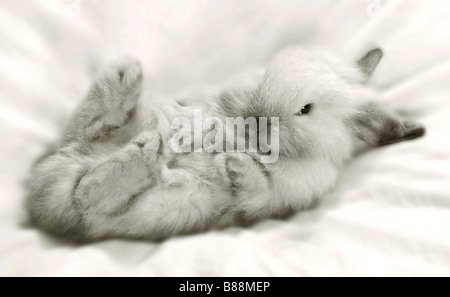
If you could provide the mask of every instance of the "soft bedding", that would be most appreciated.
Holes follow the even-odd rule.
[[[0,9],[0,275],[39,276],[390,276],[450,276],[450,4],[443,0],[299,1],[198,1],[52,0],[0,0]],[[201,88],[216,86],[254,66],[263,66],[276,51],[291,43],[313,44],[354,58],[375,44],[384,49],[385,56],[373,77],[372,84],[380,93],[379,100],[407,117],[422,122],[427,128],[426,138],[360,153],[346,168],[336,188],[316,206],[287,220],[269,220],[250,228],[236,228],[174,238],[159,243],[112,240],[80,245],[60,240],[32,227],[29,223],[24,205],[27,193],[25,185],[32,163],[58,136],[62,127],[82,97],[97,70],[119,55],[137,56],[144,64],[148,95],[152,98],[162,98]]]

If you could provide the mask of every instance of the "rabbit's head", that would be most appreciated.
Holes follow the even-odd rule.
[[[291,48],[278,55],[265,73],[261,82],[248,98],[247,102],[240,111],[242,117],[275,117],[279,119],[279,155],[291,158],[324,158],[340,163],[351,154],[355,137],[373,145],[381,145],[419,137],[424,134],[424,128],[415,123],[402,121],[375,105],[373,94],[365,84],[384,55],[380,49],[371,50],[353,66],[324,54],[312,53],[296,48]]]

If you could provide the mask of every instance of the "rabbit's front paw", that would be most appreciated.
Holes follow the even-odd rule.
[[[133,143],[138,147],[142,154],[143,160],[146,163],[150,166],[154,166],[159,156],[162,155],[163,143],[161,135],[156,131],[147,131],[142,133],[132,140],[132,144]]]
[[[230,182],[230,188],[233,196],[235,197],[239,196],[248,197],[262,191],[266,191],[267,187],[271,182],[271,174],[266,167],[255,160],[251,155],[243,153],[233,153],[226,156],[226,169]]]
[[[247,160],[248,157],[244,154],[240,153],[235,153],[227,155],[225,164],[228,177],[230,181],[230,186],[233,196],[237,196],[243,186],[245,186],[246,177],[245,176]]]

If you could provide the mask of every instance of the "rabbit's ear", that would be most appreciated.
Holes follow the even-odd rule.
[[[377,145],[384,145],[422,137],[425,133],[425,128],[421,125],[417,123],[409,121],[404,121],[397,119],[373,105],[365,105],[356,116],[354,116],[351,122],[351,127],[354,131],[357,137],[370,144]]]
[[[375,70],[377,66],[381,60],[383,56],[383,52],[381,49],[377,48],[370,51],[363,57],[358,61],[358,66],[368,78],[370,77]]]

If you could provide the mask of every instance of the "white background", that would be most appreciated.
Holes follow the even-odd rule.
[[[280,1],[146,1],[102,0],[92,1],[0,0],[0,275],[77,275],[240,276],[450,275],[450,5],[448,1],[403,0],[367,1],[362,0]],[[58,240],[28,226],[23,202],[26,196],[25,181],[32,163],[58,135],[64,123],[81,99],[96,71],[113,59],[125,54],[138,57],[144,63],[147,91],[151,98],[170,96],[193,89],[216,85],[241,73],[251,66],[264,66],[276,51],[293,42],[316,44],[355,59],[373,45],[383,47],[385,57],[374,75],[372,85],[380,91],[380,100],[427,127],[427,136],[419,140],[374,150],[357,157],[345,170],[337,188],[315,209],[301,213],[287,221],[266,221],[250,229],[234,229],[172,239],[159,243],[134,242],[115,240],[80,246]]]

